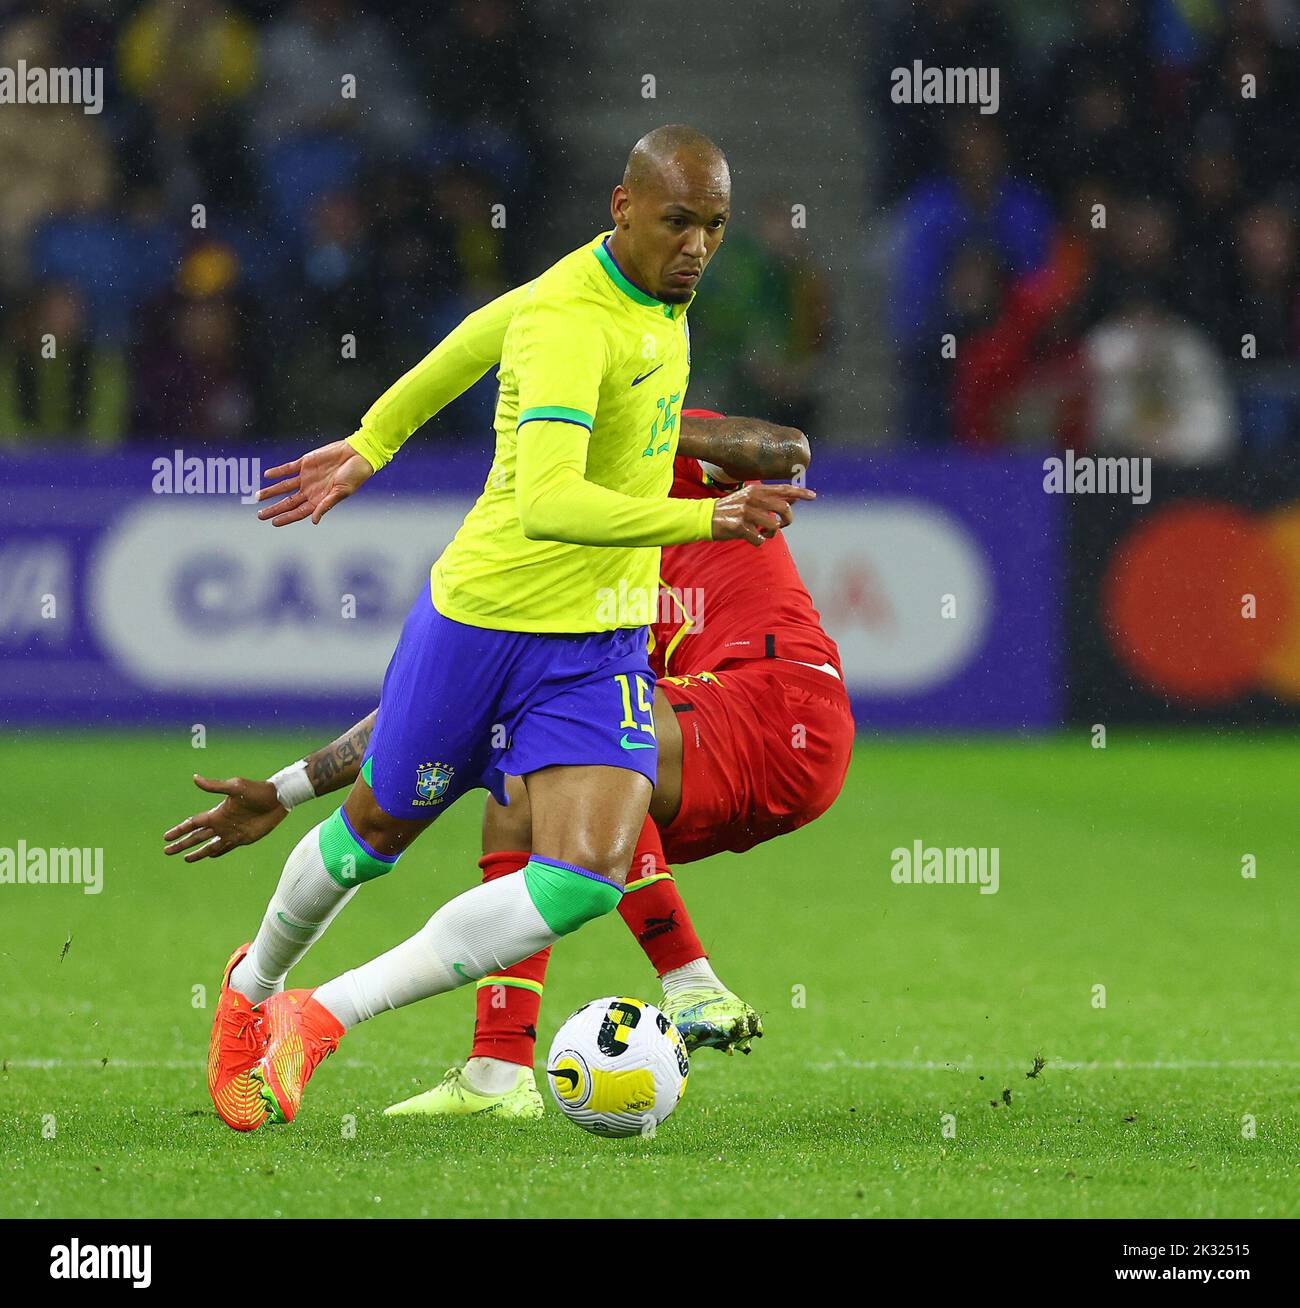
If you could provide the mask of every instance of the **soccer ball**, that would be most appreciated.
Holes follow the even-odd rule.
[[[570,1120],[589,1132],[606,1137],[649,1136],[673,1112],[685,1090],[689,1069],[688,1055],[678,1030],[660,1010],[641,1000],[625,997],[608,997],[588,1003],[567,1019],[554,1037],[547,1064],[547,1077],[557,1105]]]

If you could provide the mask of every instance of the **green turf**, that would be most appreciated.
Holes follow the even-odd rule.
[[[1290,740],[1170,736],[1145,741],[1114,728],[1106,751],[1090,749],[1087,734],[1044,741],[880,741],[861,746],[842,800],[821,823],[766,847],[687,868],[680,881],[721,975],[765,1012],[768,1034],[750,1059],[697,1055],[684,1104],[654,1140],[601,1141],[549,1113],[541,1125],[386,1121],[379,1110],[437,1077],[467,1049],[472,994],[445,996],[360,1027],[316,1076],[294,1126],[236,1137],[212,1114],[202,1074],[210,1010],[194,1006],[193,987],[214,988],[228,951],[251,934],[290,843],[329,808],[299,811],[260,848],[192,867],[160,856],[160,831],[196,806],[191,771],[264,775],[301,751],[306,739],[211,735],[206,751],[191,750],[188,735],[9,740],[0,748],[5,784],[0,844],[104,846],[105,890],[0,885],[0,1215],[1087,1216],[1295,1215],[1300,1212],[1300,1133],[1293,1015],[1298,950],[1294,784],[1300,751]],[[294,978],[312,985],[400,940],[476,875],[479,802],[472,797],[450,813],[394,874],[365,888]],[[577,1004],[610,991],[656,996],[652,975],[615,914],[557,948],[541,1021],[543,1043]],[[918,837],[929,844],[1000,847],[1001,891],[986,897],[965,886],[894,886],[889,851]],[[1245,853],[1259,861],[1255,880],[1240,875]],[[1106,986],[1106,1008],[1093,1007],[1093,986]]]

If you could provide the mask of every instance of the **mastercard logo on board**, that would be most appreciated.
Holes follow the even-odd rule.
[[[1187,704],[1218,705],[1254,692],[1300,703],[1300,502],[1262,513],[1219,501],[1188,501],[1150,514],[1121,541],[1110,557],[1100,593],[1103,620],[1116,657],[1149,687]]]

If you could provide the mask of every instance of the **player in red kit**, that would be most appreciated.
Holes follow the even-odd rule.
[[[658,778],[619,909],[664,984],[662,1007],[691,1047],[742,1048],[763,1031],[757,1012],[727,989],[713,972],[670,869],[724,851],[740,852],[804,825],[825,813],[840,792],[850,760],[854,726],[837,648],[826,632],[780,532],[756,549],[747,541],[692,543],[663,549],[657,621],[652,622],[651,664],[658,678],[652,710],[659,747]],[[543,1112],[532,1069],[549,949],[479,981],[475,1033],[468,1064],[452,1067],[439,1085],[387,1110],[391,1114],[462,1115],[486,1111],[502,1117],[534,1118]],[[202,784],[227,796],[217,807],[168,831],[169,853],[192,848],[186,858],[222,853],[264,835],[287,811],[285,788],[238,779]],[[484,814],[482,867],[486,881],[516,872],[529,860],[531,822],[524,785],[511,777],[506,807],[489,798]],[[344,786],[360,765],[371,718],[304,764],[317,760],[308,794]],[[679,453],[671,495],[683,499],[730,494],[736,484],[721,467]],[[683,419],[719,418],[715,413],[686,410]],[[645,713],[628,699],[629,720]],[[789,466],[764,475],[787,476],[799,470]]]
[[[665,548],[660,570],[664,587],[680,612],[654,625],[651,661],[679,731],[660,736],[661,751],[671,750],[674,733],[680,741],[680,767],[669,766],[651,815],[657,816],[665,852],[672,863],[693,861],[725,850],[740,852],[806,824],[825,812],[842,788],[852,744],[853,724],[838,649],[823,627],[785,541],[777,536],[758,549],[724,546],[708,554],[691,544]],[[672,496],[698,499],[734,490],[695,458],[677,457]],[[674,776],[682,778],[678,792],[671,790]],[[702,620],[691,617],[692,606],[700,609]]]

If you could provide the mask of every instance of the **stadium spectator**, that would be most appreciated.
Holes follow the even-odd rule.
[[[112,191],[114,170],[111,148],[97,117],[67,110],[62,105],[8,104],[0,114],[0,262],[0,277],[12,286],[23,285],[29,274],[29,242],[36,228],[51,215],[92,211],[106,204]],[[15,69],[22,60],[32,67],[52,67],[60,63],[52,24],[41,18],[29,18],[0,31],[0,66]]]
[[[972,281],[967,256],[958,264],[954,279],[957,296],[965,294],[967,304],[979,305],[981,312],[953,318],[962,343],[952,367],[952,428],[958,442],[971,447],[986,447],[1006,441],[1015,422],[1011,410],[1035,373],[1071,373],[1074,339],[1068,332],[1069,311],[1078,305],[1085,285],[1090,258],[1088,242],[1078,231],[1064,226],[1054,241],[1049,257],[1041,268],[1020,276],[996,302],[992,277]],[[962,302],[955,296],[955,316]]]
[[[191,204],[205,202],[243,209],[251,200],[252,188],[244,128],[245,104],[257,86],[258,32],[248,18],[215,0],[148,0],[124,26],[116,55],[120,87],[133,102],[124,116],[121,161],[133,187],[159,189],[172,211],[188,216]]]
[[[442,214],[460,275],[459,280],[464,292],[472,302],[485,303],[509,289],[510,281],[506,269],[504,228],[492,222],[493,202],[497,197],[489,181],[471,168],[445,169],[435,180],[434,199],[437,211]]]
[[[1182,273],[1176,262],[1175,220],[1172,207],[1162,200],[1130,195],[1111,202],[1107,210],[1105,227],[1099,230],[1097,243],[1099,255],[1097,270],[1090,288],[1093,320],[1113,316],[1136,284],[1154,291],[1163,306],[1181,306],[1185,294]]]
[[[443,21],[423,25],[421,66],[430,85],[438,88],[438,110],[458,124],[489,124],[498,129],[525,131],[531,128],[538,98],[531,84],[536,69],[535,40],[526,7],[504,0],[453,0]]]
[[[1070,98],[1064,105],[1060,130],[1043,134],[1045,150],[1041,170],[1057,200],[1063,198],[1074,178],[1087,174],[1104,178],[1116,189],[1129,192],[1162,195],[1169,191],[1168,152],[1153,123],[1150,106],[1113,71],[1099,70],[1084,82],[1075,78]]]
[[[285,366],[275,371],[272,405],[277,429],[289,431],[329,430],[352,424],[373,396],[372,389],[379,377],[378,361],[392,349],[393,333],[388,329],[389,309],[380,277],[370,210],[355,187],[339,187],[316,199],[308,210],[302,255],[290,265],[282,295],[274,308]]]
[[[397,153],[420,146],[428,125],[427,113],[412,92],[409,69],[380,21],[346,0],[295,0],[287,14],[274,22],[265,34],[260,96],[256,116],[256,133],[263,151],[289,138],[346,136],[375,149]]]
[[[1286,361],[1295,359],[1298,352],[1297,325],[1297,304],[1296,227],[1294,217],[1281,203],[1270,201],[1254,205],[1242,215],[1237,225],[1236,259],[1239,281],[1237,311],[1226,325],[1224,348],[1240,355],[1245,334],[1254,337],[1254,357],[1266,361]]]
[[[976,245],[992,253],[1010,278],[1039,268],[1048,253],[1053,227],[1051,211],[1038,192],[1010,171],[1001,134],[988,118],[970,116],[954,120],[949,128],[947,168],[924,182],[898,210],[899,246],[891,315],[895,342],[900,352],[903,432],[909,440],[931,443],[951,439],[942,393],[947,369],[941,355],[941,335],[954,330],[945,319],[947,286],[956,261],[964,249]]]
[[[106,76],[104,114],[65,113],[61,106],[8,105],[0,118],[0,341],[27,340],[34,306],[71,296],[87,338],[127,361],[130,420],[159,423],[158,361],[178,347],[156,315],[172,302],[188,336],[217,340],[226,329],[283,342],[292,366],[251,368],[252,436],[350,424],[401,363],[418,359],[448,323],[537,267],[528,223],[496,220],[545,200],[552,81],[534,82],[542,48],[553,65],[573,30],[542,22],[546,11],[501,0],[366,5],[350,0],[46,0],[0,27],[0,65],[102,65]],[[1228,0],[1220,9],[1112,0],[1018,8],[993,0],[891,0],[883,6],[866,77],[879,136],[877,192],[895,234],[888,325],[869,326],[895,348],[899,433],[917,442],[996,444],[1034,432],[1044,444],[1070,436],[1084,333],[1127,316],[1136,285],[1223,355],[1236,393],[1244,444],[1270,449],[1300,445],[1295,233],[1300,76],[1294,20],[1265,0]],[[695,393],[807,425],[829,386],[827,285],[785,220],[742,216],[691,318],[697,336]],[[993,117],[966,106],[892,103],[889,72],[918,60],[930,67],[997,67],[1002,101]],[[196,250],[215,244],[233,254],[234,281],[218,295],[180,293],[177,272]],[[446,434],[481,424],[486,384],[439,419]],[[1105,205],[1102,224],[1080,228],[1077,206]],[[355,333],[359,356],[338,367],[343,334]],[[956,359],[940,356],[943,332],[958,338]],[[181,313],[195,298],[220,304]],[[1247,332],[1256,356],[1241,358]]]
[[[1205,333],[1173,314],[1162,301],[1159,288],[1136,285],[1129,290],[1115,315],[1094,328],[1085,341],[1085,385],[1090,407],[1090,445],[1101,453],[1148,456],[1167,463],[1201,466],[1224,460],[1235,450],[1237,439],[1235,408],[1222,359]]]
[[[199,246],[184,257],[175,285],[141,310],[140,346],[136,360],[133,432],[139,436],[198,441],[241,441],[268,429],[263,368],[268,361],[269,348],[258,332],[258,312],[236,292],[239,276],[237,256],[227,247],[215,242]]]
[[[1085,174],[1103,177],[1120,190],[1163,189],[1161,179],[1164,155],[1157,129],[1159,125],[1154,96],[1157,83],[1156,67],[1147,47],[1143,7],[1126,0],[1090,0],[1083,6],[1080,34],[1061,45],[1038,80],[1034,118],[1037,129],[1030,140],[1037,175],[1042,177],[1058,202],[1063,202],[1073,180]]]
[[[1232,0],[1227,6],[1227,20],[1217,39],[1210,46],[1197,70],[1190,98],[1199,115],[1214,114],[1227,122],[1247,193],[1261,198],[1283,179],[1295,180],[1296,151],[1294,126],[1300,103],[1300,72],[1295,51],[1281,44],[1272,28],[1271,7],[1257,0]]]
[[[255,84],[258,36],[252,22],[218,0],[147,0],[124,26],[118,50],[119,80],[124,92],[160,110],[175,103],[179,94],[197,111],[218,103],[238,101],[251,94]]]
[[[0,442],[7,444],[76,439],[106,447],[117,443],[125,431],[129,405],[129,376],[124,349],[95,339],[82,296],[71,286],[52,284],[32,293],[20,310],[6,321],[0,348]]]
[[[316,323],[328,330],[346,331],[373,340],[379,332],[383,309],[376,280],[375,259],[368,212],[355,188],[337,188],[318,198],[310,208],[302,254],[292,267],[290,287],[279,315],[285,322],[295,321],[301,331]]]
[[[873,46],[868,109],[874,127],[879,123],[881,155],[875,185],[879,202],[887,206],[907,195],[920,183],[944,149],[945,134],[954,114],[962,114],[945,105],[910,104],[902,108],[891,100],[893,68],[912,68],[915,59],[932,68],[997,67],[1001,86],[1014,86],[1020,77],[1021,53],[1003,7],[988,0],[905,0],[886,16]],[[1014,117],[1014,108],[1003,118]]]
[[[769,203],[761,214],[756,240],[741,231],[728,240],[727,257],[710,270],[710,288],[690,310],[696,336],[694,356],[700,393],[733,412],[754,413],[801,428],[815,427],[820,392],[819,375],[829,338],[829,293],[825,280],[807,256],[788,208]]]
[[[1221,318],[1219,335],[1225,355],[1234,362],[1245,434],[1253,450],[1271,454],[1294,438],[1300,423],[1300,388],[1294,367],[1300,350],[1300,283],[1297,278],[1296,225],[1292,211],[1275,199],[1252,206],[1238,219],[1232,268],[1237,290],[1230,311]]]
[[[436,339],[430,326],[460,289],[461,272],[449,219],[440,211],[436,180],[420,167],[388,166],[367,177],[364,191],[372,221],[379,295],[384,306],[383,325],[389,348],[403,356],[416,351],[423,355]]]
[[[106,69],[106,79],[111,76],[114,59],[114,51],[124,19],[119,11],[123,8],[110,0],[40,0],[39,4],[29,6],[53,26],[55,46],[63,64],[74,67],[99,67]]]
[[[1209,326],[1222,345],[1224,324],[1235,316],[1233,309],[1237,286],[1231,242],[1242,203],[1240,166],[1233,151],[1229,125],[1212,115],[1207,115],[1199,125],[1185,165],[1178,206],[1180,245],[1177,262],[1182,282],[1182,301],[1193,321]]]

